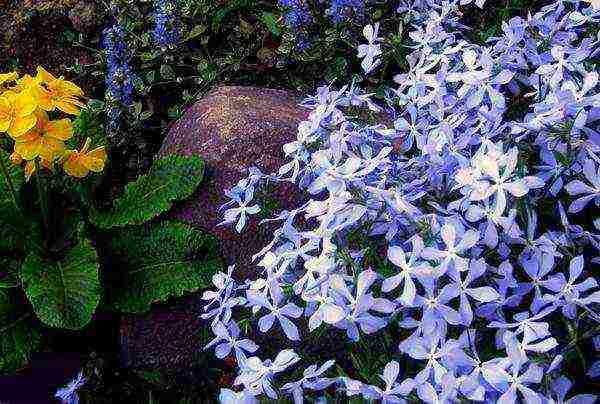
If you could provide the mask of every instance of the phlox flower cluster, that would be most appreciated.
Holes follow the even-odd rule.
[[[164,49],[173,48],[178,44],[180,38],[180,34],[177,16],[176,15],[176,3],[172,0],[155,0],[155,27],[153,33],[154,40],[157,45]]]
[[[70,118],[54,119],[54,115],[61,113],[77,117],[84,104],[81,100],[85,93],[72,82],[54,76],[39,65],[35,77],[28,74],[21,76],[16,72],[0,74],[0,134],[6,133],[15,146],[10,158],[15,165],[24,164],[27,181],[41,167],[52,169],[57,165],[61,165],[67,174],[79,178],[84,177],[91,171],[99,172],[103,170],[107,154],[102,146],[90,151],[90,138],[80,150],[67,149],[66,142],[73,138],[73,125]]]
[[[298,127],[297,139],[283,146],[288,160],[276,173],[265,174],[255,167],[226,194],[232,199],[224,207],[224,224],[233,224],[239,232],[261,208],[252,197],[267,184],[293,182],[306,196],[306,202],[264,221],[277,226],[272,241],[254,255],[253,279],[234,280],[234,267],[213,277],[214,289],[204,293],[204,318],[210,321],[215,338],[209,345],[220,359],[233,355],[240,371],[231,388],[222,390],[220,398],[223,403],[255,403],[259,397],[274,399],[285,394],[301,404],[304,396],[318,397],[323,390],[385,403],[421,402],[442,403],[465,401],[515,403],[596,402],[593,394],[570,395],[572,381],[561,373],[563,359],[576,345],[565,329],[574,329],[591,350],[599,348],[600,290],[596,277],[600,262],[600,91],[597,60],[600,53],[600,37],[591,27],[600,22],[600,9],[595,2],[560,0],[525,18],[516,17],[502,23],[502,35],[480,46],[465,39],[459,17],[462,1],[403,1],[399,11],[411,19],[411,53],[407,58],[409,69],[396,76],[383,101],[375,101],[354,83],[336,90],[326,85],[302,104],[312,112]],[[318,328],[340,329],[354,342],[396,326],[406,330],[381,372],[381,383],[374,384],[334,373],[334,361],[322,351],[323,363],[306,363],[299,352],[285,346],[273,359],[264,359],[259,344],[242,333],[239,323],[241,312],[250,312],[253,336],[278,330],[295,346]],[[363,30],[368,43],[357,49],[366,73],[375,70],[386,43],[374,25]],[[384,276],[365,260],[366,247],[355,234],[376,245],[394,271]],[[356,115],[357,108],[367,110],[391,124],[363,124]],[[591,378],[600,377],[600,361],[589,360],[587,374]],[[300,380],[290,379],[291,372],[304,369]],[[400,363],[408,359],[415,365],[403,370]]]
[[[58,389],[54,396],[64,404],[79,404],[78,390],[86,384],[86,379],[83,375],[83,372],[79,372],[68,384],[68,386]]]

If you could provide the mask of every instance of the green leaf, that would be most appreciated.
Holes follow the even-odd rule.
[[[132,111],[134,115],[138,116],[141,114],[142,110],[143,107],[141,102],[134,102],[132,105]]]
[[[198,24],[200,25],[195,25],[185,37],[185,41],[187,41],[197,37],[201,35],[206,32],[207,28],[207,26],[203,24]]]
[[[15,165],[10,161],[10,155],[5,151],[0,149],[0,159],[2,159],[2,163],[7,170],[13,188],[16,193],[18,193],[25,180],[23,168]],[[12,199],[12,194],[7,180],[2,172],[0,172],[0,205],[9,204],[14,207],[14,203]]]
[[[0,372],[5,373],[11,373],[21,368],[26,365],[32,352],[39,347],[41,340],[39,330],[34,326],[32,313],[24,311],[22,306],[15,301],[14,297],[10,291],[4,289],[0,291]]]
[[[19,247],[22,243],[25,235],[22,231],[22,225],[21,221],[16,213],[13,205],[6,202],[0,203],[0,252],[3,251],[9,253],[19,249]]]
[[[154,52],[142,52],[141,55],[142,60],[146,62],[149,61],[150,61],[156,57],[156,53]]]
[[[272,13],[267,12],[263,12],[260,18],[263,23],[272,34],[276,37],[280,36],[281,32],[279,25],[277,21],[277,17]]]
[[[191,196],[201,182],[204,171],[204,163],[199,157],[195,156],[188,157],[173,155],[155,161],[148,174],[141,176],[135,181],[127,185],[124,195],[115,201],[113,209],[108,211],[99,211],[91,208],[90,215],[91,221],[97,226],[104,229],[135,224],[141,224],[167,211],[171,208],[173,201],[181,200]]]
[[[186,224],[177,222],[166,222],[150,226],[132,226],[115,233],[109,244],[108,251],[114,271],[106,274],[111,284],[111,288],[107,290],[107,300],[114,308],[127,312],[143,312],[148,310],[153,302],[163,301],[174,296],[181,296],[185,293],[209,286],[213,275],[222,268],[216,252],[216,239]]]
[[[4,252],[13,256],[19,252],[24,252],[39,251],[43,243],[41,235],[41,229],[37,223],[17,212],[12,203],[0,203],[0,253]]]
[[[92,100],[86,107],[82,109],[79,115],[73,121],[74,136],[67,141],[67,146],[72,149],[80,149],[85,141],[88,136],[91,140],[92,147],[95,147],[106,144],[106,135],[103,127],[104,113],[104,108],[103,103],[97,100]]]
[[[163,64],[160,68],[160,74],[162,79],[167,80],[171,80],[175,79],[175,73],[173,69],[170,65]]]
[[[0,294],[7,294],[9,289],[18,288],[20,284],[18,275],[20,266],[18,261],[10,258],[4,257],[0,257],[0,266],[4,274],[0,278]]]
[[[156,78],[156,71],[152,70],[147,73],[146,74],[146,82],[149,84],[151,84],[155,82]]]
[[[100,287],[98,270],[99,266],[97,253],[86,238],[80,237],[78,244],[70,250],[62,260],[55,262],[44,260],[37,254],[30,254],[25,260],[21,269],[21,280],[27,296],[37,315],[43,323],[51,327],[74,329],[81,329],[89,322],[99,302],[100,296]]]

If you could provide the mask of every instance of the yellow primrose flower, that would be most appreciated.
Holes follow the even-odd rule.
[[[28,161],[25,166],[24,172],[26,181],[28,182],[36,170],[36,166],[35,161]]]
[[[37,124],[31,131],[16,139],[14,150],[25,160],[30,161],[39,157],[51,163],[65,151],[64,141],[72,137],[73,133],[72,123],[69,119],[65,119],[50,121],[46,112],[39,110],[36,111],[37,119]]]
[[[16,72],[12,72],[10,73],[0,74],[0,87],[2,87],[5,83],[14,81],[16,80],[18,76]]]
[[[18,153],[14,152],[10,155],[10,157],[9,158],[12,164],[16,165],[14,166],[18,166],[22,163],[23,159]]]
[[[39,82],[47,84],[57,79],[55,77],[41,66],[37,66],[37,71],[36,80]]]
[[[25,176],[26,181],[28,182],[37,169],[36,162],[35,160],[31,160],[26,162],[24,170]],[[48,169],[51,169],[52,163],[49,161],[42,159],[40,161],[40,165]]]
[[[97,172],[101,172],[104,168],[107,157],[106,151],[104,145],[88,151],[91,141],[88,137],[81,151],[70,150],[65,153],[67,157],[63,165],[64,170],[67,174],[77,178],[82,178],[88,175],[90,171]]]
[[[56,108],[66,113],[74,115],[78,115],[84,104],[76,98],[81,97],[85,94],[78,86],[73,83],[60,78],[56,78],[41,67],[38,67],[38,73],[35,79],[39,83],[45,85],[38,85],[31,87],[34,91],[40,107],[46,111],[51,111]]]
[[[16,80],[16,84],[11,90],[15,92],[19,92],[32,89],[32,87],[37,86],[41,84],[38,78],[32,76],[28,74],[26,74],[20,78]]]
[[[34,127],[36,123],[36,117],[33,113],[36,108],[36,102],[29,91],[24,91],[17,93],[10,91],[6,91],[0,98],[0,132],[6,132],[12,137],[16,139]]]

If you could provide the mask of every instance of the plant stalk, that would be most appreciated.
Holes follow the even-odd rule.
[[[16,190],[13,183],[8,170],[2,158],[0,158],[0,170],[2,171],[2,175],[4,176],[10,192],[12,197],[13,202],[17,211],[20,211]]]
[[[36,160],[36,182],[39,199],[41,208],[43,221],[46,231],[49,231],[49,224],[48,207],[46,191],[45,187],[42,186],[42,179],[40,173],[40,168],[39,161]]]

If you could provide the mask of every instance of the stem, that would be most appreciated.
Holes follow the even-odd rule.
[[[7,325],[1,328],[0,329],[0,333],[4,334],[6,331],[13,327],[20,322],[30,317],[31,317],[32,313],[29,312],[21,316],[14,321]]]
[[[2,158],[0,158],[0,170],[2,171],[2,175],[4,176],[13,200],[15,207],[19,212],[20,210],[18,204],[18,200],[16,191],[8,170]]]
[[[48,209],[47,200],[45,191],[46,191],[42,185],[42,179],[40,173],[40,168],[39,161],[36,160],[36,181],[37,189],[41,207],[43,220],[45,229],[49,232]]]

